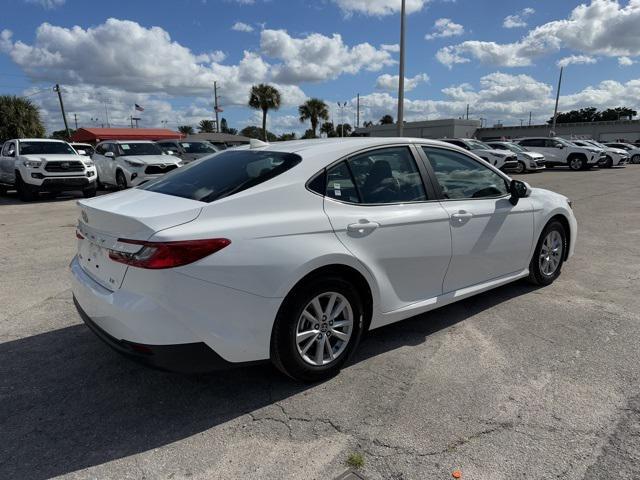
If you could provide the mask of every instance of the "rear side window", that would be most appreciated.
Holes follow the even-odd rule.
[[[191,199],[209,203],[248,189],[274,178],[296,166],[302,160],[300,156],[290,153],[263,151],[253,151],[249,150],[235,151],[230,150],[211,156],[205,157],[182,168],[175,170],[155,181],[146,184],[142,189],[156,192]]]
[[[528,140],[523,140],[519,142],[520,145],[526,147],[533,147],[544,148],[545,146],[545,139],[526,139]]]

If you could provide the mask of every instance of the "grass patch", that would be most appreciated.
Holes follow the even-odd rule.
[[[349,454],[346,461],[347,465],[353,468],[359,469],[363,467],[364,465],[364,458],[362,454],[357,452],[356,452]]]

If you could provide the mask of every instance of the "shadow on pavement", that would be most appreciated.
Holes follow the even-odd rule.
[[[285,378],[269,365],[221,372],[195,377],[164,373],[138,366],[109,349],[83,324],[0,344],[0,428],[2,443],[0,454],[0,479],[42,479],[64,474],[163,446],[191,436],[306,390],[315,386],[298,384]],[[462,321],[501,302],[534,291],[532,286],[519,282],[372,332],[364,340],[352,363],[358,363],[380,354],[403,346],[423,343],[433,333]]]

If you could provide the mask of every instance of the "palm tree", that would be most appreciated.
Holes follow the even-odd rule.
[[[45,129],[42,123],[38,107],[30,99],[13,96],[0,96],[0,143],[5,140],[15,138],[44,137],[45,133]]]
[[[200,133],[213,133],[215,130],[214,126],[214,122],[211,120],[203,120],[201,121],[200,121],[198,126]]]
[[[392,116],[387,114],[388,115],[384,115],[380,120],[380,125],[394,124],[394,120]]]
[[[279,110],[281,103],[281,94],[275,87],[266,84],[252,85],[248,106],[257,110],[261,110],[263,115],[262,122],[263,141],[267,141],[267,133],[266,126],[267,114],[269,110]]]
[[[335,130],[334,126],[332,122],[324,122],[320,127],[320,133],[323,133],[327,135],[327,137],[332,137],[336,136]]]
[[[186,136],[193,135],[194,133],[194,129],[192,126],[188,125],[183,125],[178,127],[178,131],[182,134]]]
[[[320,99],[315,98],[311,98],[302,105],[299,106],[300,121],[303,123],[309,119],[311,123],[311,129],[314,137],[317,137],[317,129],[319,120],[329,121],[329,112],[327,104]]]

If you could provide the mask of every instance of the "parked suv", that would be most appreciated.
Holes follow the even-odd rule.
[[[584,170],[597,165],[600,160],[601,154],[597,152],[592,148],[579,147],[568,141],[562,138],[557,137],[553,138],[543,137],[529,137],[515,140],[516,143],[532,151],[540,153],[545,156],[546,164],[546,168],[551,168],[555,166],[567,166],[575,171],[580,170]]]
[[[157,178],[181,166],[181,160],[175,156],[165,155],[156,143],[149,141],[106,141],[97,145],[93,157],[98,173],[98,181],[100,185],[112,185],[122,189],[139,185],[149,180]]]
[[[23,201],[29,201],[35,199],[39,192],[44,191],[54,194],[64,191],[81,190],[86,198],[96,196],[96,169],[92,160],[81,156],[66,142],[60,140],[44,139],[14,139],[5,142],[0,153],[0,193],[5,193],[6,189],[15,188]]]
[[[220,150],[207,141],[186,139],[184,140],[169,140],[157,142],[165,154],[173,155],[179,157],[186,164],[208,155],[216,153]]]
[[[612,148],[623,149],[628,153],[629,157],[629,163],[640,164],[640,147],[632,144],[620,142],[613,143],[606,143],[605,145]]]
[[[510,151],[496,150],[485,143],[474,139],[463,138],[457,139],[448,139],[444,138],[442,141],[455,145],[470,151],[497,168],[503,171],[517,169],[518,165],[516,154]]]
[[[629,155],[625,150],[609,147],[592,140],[573,140],[572,143],[581,146],[587,147],[591,146],[596,148],[604,154],[599,163],[600,167],[610,168],[614,166],[623,166],[628,163]]]
[[[486,143],[492,148],[496,150],[504,150],[513,152],[517,155],[518,165],[513,169],[514,173],[520,173],[536,171],[545,169],[545,159],[544,155],[535,152],[529,151],[526,148],[512,142],[500,141],[492,141]]]

